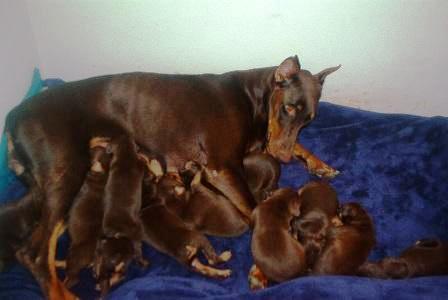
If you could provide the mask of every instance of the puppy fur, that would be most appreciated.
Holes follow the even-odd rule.
[[[221,270],[209,268],[204,268],[199,262],[196,257],[198,251],[202,251],[211,266],[212,265],[223,262],[230,258],[227,253],[223,256],[218,256],[213,247],[204,235],[194,230],[188,228],[180,217],[173,211],[169,208],[169,204],[175,201],[182,196],[181,189],[175,188],[179,185],[174,184],[173,178],[168,174],[161,178],[157,186],[156,198],[153,198],[152,188],[149,189],[151,193],[143,193],[143,202],[149,204],[142,210],[140,215],[143,226],[143,241],[149,244],[159,251],[172,257],[182,264],[191,268],[196,271],[210,277],[226,277],[230,276],[230,270]],[[148,184],[144,180],[144,185]],[[148,191],[145,187],[143,190]]]
[[[40,215],[40,209],[34,198],[32,193],[28,193],[19,200],[5,204],[0,207],[0,246],[0,260],[5,266],[14,261],[16,251],[20,249],[33,230],[36,225]]]
[[[238,236],[245,232],[248,228],[247,224],[240,213],[234,205],[218,191],[208,184],[203,178],[203,170],[199,164],[189,163],[187,167],[194,176],[191,181],[186,204],[181,212],[178,214],[189,228],[192,228],[206,234],[215,236],[230,237]],[[186,171],[180,172],[185,175]]]
[[[83,184],[79,192],[75,198],[74,203],[69,213],[68,230],[71,239],[71,243],[66,261],[66,286],[71,287],[77,283],[79,271],[93,263],[98,240],[102,233],[101,229],[102,219],[104,212],[104,206],[103,199],[104,189],[108,176],[110,163],[112,158],[112,154],[108,152],[106,147],[97,146],[90,149],[91,167],[86,176]]]
[[[299,215],[300,211],[300,200],[296,191],[285,188],[277,190],[267,199],[256,207],[252,214],[253,236],[252,234],[251,249],[255,265],[259,268],[268,279],[277,282],[282,282],[299,276],[305,273],[306,269],[305,251],[303,247],[290,233],[290,225],[293,218]]]
[[[308,268],[311,269],[319,256],[325,244],[326,233],[333,219],[337,218],[338,202],[337,193],[327,182],[309,182],[299,190],[299,197],[301,201],[301,213],[299,217],[294,219],[292,223],[292,230],[305,249]]]
[[[386,279],[398,279],[423,276],[445,275],[448,274],[448,242],[435,239],[424,239],[418,241],[412,246],[403,251],[399,257],[388,257],[378,262],[368,262],[362,265],[359,269],[358,275]]]
[[[342,226],[332,226],[327,232],[326,243],[325,247],[316,262],[312,270],[312,274],[317,275],[352,275],[356,274],[358,269],[366,260],[371,250],[375,244],[375,235],[373,223],[370,217],[360,204],[352,202],[342,206],[340,210],[340,218],[343,224]]]

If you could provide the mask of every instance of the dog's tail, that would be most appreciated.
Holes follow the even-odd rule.
[[[48,250],[47,265],[49,273],[48,291],[48,298],[51,300],[74,300],[78,298],[70,292],[62,283],[58,278],[56,269],[59,263],[56,261],[57,243],[60,236],[65,232],[66,226],[63,221],[59,221],[54,227],[48,243]]]

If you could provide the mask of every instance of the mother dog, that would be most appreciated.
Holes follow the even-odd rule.
[[[140,203],[141,187],[133,173],[137,168],[136,145],[164,157],[167,169],[180,169],[189,161],[196,161],[206,167],[207,180],[227,197],[241,213],[243,218],[249,219],[254,203],[253,198],[243,177],[242,160],[247,152],[266,151],[282,162],[288,162],[292,156],[300,156],[307,162],[310,170],[324,176],[333,177],[336,171],[318,160],[313,160],[311,154],[295,142],[300,129],[315,118],[323,84],[326,76],[340,67],[326,69],[315,75],[301,69],[297,56],[287,58],[277,67],[231,72],[219,75],[208,74],[198,75],[172,75],[149,73],[132,73],[98,77],[69,83],[43,92],[17,107],[8,115],[5,128],[9,139],[11,164],[17,173],[25,179],[37,201],[41,201],[43,223],[38,234],[31,239],[30,249],[39,262],[40,258],[46,257],[49,234],[58,220],[64,217],[81,185],[89,167],[88,146],[90,138],[98,136],[110,137],[113,144],[118,145],[112,163],[116,171],[110,175],[105,188],[105,200],[107,204],[103,221],[103,230],[107,236],[122,236],[131,239],[139,239],[141,228],[135,217],[135,204]]]

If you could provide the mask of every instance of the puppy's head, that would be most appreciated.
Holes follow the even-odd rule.
[[[186,197],[187,191],[185,185],[182,180],[178,173],[167,173],[160,179],[157,185],[157,198],[161,201],[165,203],[170,200],[175,200],[184,201]]]
[[[276,190],[271,194],[269,198],[264,201],[261,205],[268,204],[265,206],[273,206],[287,214],[288,217],[296,217],[300,215],[300,211],[301,203],[297,192],[291,189],[287,188],[282,188]]]
[[[352,202],[348,203],[347,203],[340,207],[339,212],[339,216],[341,220],[344,224],[351,224],[356,223],[363,222],[370,219],[369,215],[367,213],[364,209],[359,203]]]
[[[338,203],[338,199],[337,194],[334,188],[329,184],[323,181],[312,181],[300,188],[298,192],[301,199],[302,205],[302,213],[306,214],[311,211],[319,210],[327,214],[328,218],[334,217],[337,213]]]
[[[327,227],[328,227],[329,223],[327,216],[323,212],[319,211],[313,211],[305,215],[295,219],[293,223],[293,228],[297,231],[300,236],[313,236],[317,239],[321,238],[325,235]]]

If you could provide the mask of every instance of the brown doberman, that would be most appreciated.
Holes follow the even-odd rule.
[[[314,119],[325,78],[340,67],[328,68],[314,75],[300,67],[297,57],[288,57],[279,66],[243,71],[237,71],[216,75],[212,74],[194,75],[173,75],[149,73],[131,73],[97,77],[70,83],[44,91],[13,109],[7,116],[5,127],[11,145],[10,152],[16,163],[15,169],[26,179],[28,185],[42,201],[42,225],[28,248],[32,260],[44,266],[50,232],[58,220],[63,219],[82,184],[89,167],[88,142],[93,136],[108,136],[117,148],[114,153],[115,169],[109,176],[106,186],[105,201],[107,205],[102,224],[104,233],[110,237],[118,236],[136,240],[141,232],[139,224],[135,223],[134,211],[127,209],[129,205],[141,202],[140,193],[137,187],[141,181],[135,174],[138,164],[135,144],[165,156],[168,171],[173,168],[178,171],[187,161],[194,160],[205,166],[209,175],[207,180],[231,202],[248,221],[255,203],[243,176],[242,161],[247,152],[266,151],[279,160],[287,163],[294,156],[302,158],[307,164],[310,171],[326,177],[334,177],[338,172],[314,157],[296,142],[299,131]]]

